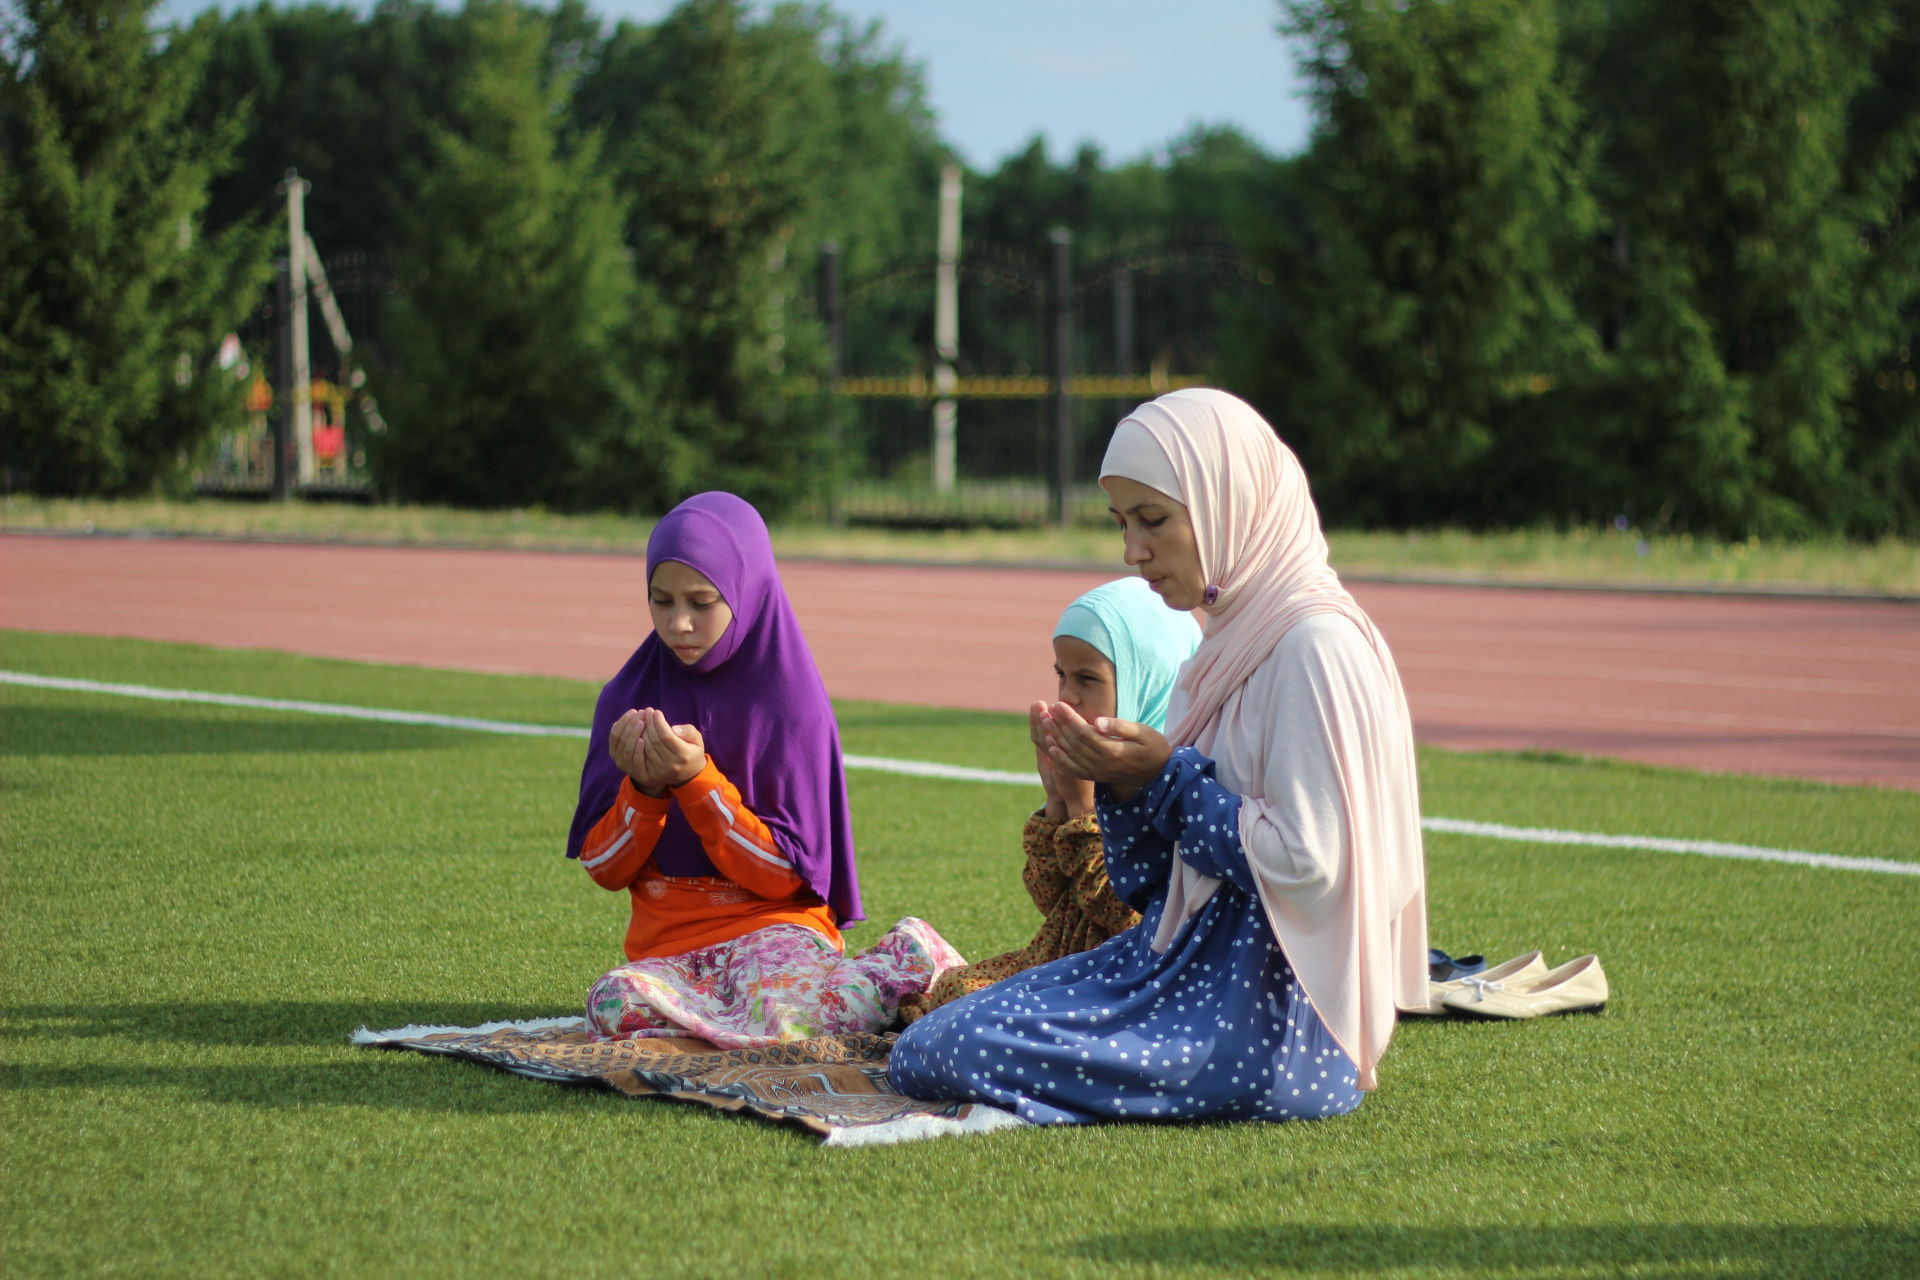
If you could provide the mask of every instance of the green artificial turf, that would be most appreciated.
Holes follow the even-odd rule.
[[[0,686],[0,1045],[6,1083],[0,1269],[5,1275],[833,1275],[1898,1276],[1920,1272],[1920,1036],[1910,974],[1920,926],[1920,878],[1433,834],[1427,842],[1434,945],[1501,958],[1538,945],[1554,961],[1599,952],[1615,988],[1606,1014],[1519,1024],[1407,1022],[1382,1066],[1383,1087],[1353,1116],[1313,1124],[1053,1129],[844,1151],[742,1116],[518,1079],[466,1064],[348,1046],[352,1028],[572,1013],[593,976],[616,961],[626,905],[560,857],[581,743]],[[1732,841],[1920,861],[1920,795],[1557,759],[1422,752],[1424,811],[1454,818]],[[926,917],[974,957],[1024,942],[1038,922],[1019,885],[1018,824],[1034,797],[1023,787],[851,773],[868,913],[855,947],[905,913]],[[595,690],[579,682],[434,672],[141,642],[0,633],[0,667],[56,675],[558,724],[584,723]],[[1029,762],[1020,718],[850,703],[841,710],[848,751],[1010,769]]]

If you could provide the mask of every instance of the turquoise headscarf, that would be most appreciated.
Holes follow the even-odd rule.
[[[1104,584],[1078,597],[1064,610],[1053,635],[1079,638],[1108,658],[1115,668],[1117,717],[1164,730],[1169,702],[1180,665],[1195,652],[1202,638],[1202,631],[1189,612],[1168,608],[1141,577],[1129,577]]]

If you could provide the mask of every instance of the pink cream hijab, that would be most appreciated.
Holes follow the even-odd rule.
[[[1375,1088],[1375,1067],[1393,1032],[1397,1004],[1422,1009],[1427,998],[1424,868],[1410,718],[1396,666],[1383,638],[1328,566],[1327,547],[1300,463],[1253,408],[1221,390],[1176,391],[1137,408],[1115,431],[1100,473],[1124,477],[1163,492],[1188,507],[1208,588],[1205,639],[1181,671],[1166,732],[1173,745],[1194,745],[1236,776],[1236,789],[1274,812],[1276,829],[1308,832],[1344,847],[1293,851],[1334,870],[1329,881],[1306,893],[1253,842],[1246,847],[1270,923],[1303,987],[1336,1040],[1359,1067],[1358,1087]],[[1311,701],[1320,714],[1317,724],[1222,713],[1295,624],[1322,613],[1351,620],[1378,659],[1381,679],[1358,691],[1316,684]],[[1270,789],[1232,763],[1267,759],[1274,734],[1322,733],[1329,747],[1340,822],[1293,821],[1278,809],[1298,802],[1298,789]],[[1167,904],[1153,947],[1163,951],[1220,883],[1175,859]],[[1325,669],[1302,670],[1301,680],[1326,682]]]

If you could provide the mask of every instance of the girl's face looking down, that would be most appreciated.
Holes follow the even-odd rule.
[[[1062,635],[1052,639],[1055,658],[1055,672],[1058,679],[1058,701],[1072,708],[1083,718],[1091,722],[1101,716],[1113,717],[1117,712],[1117,695],[1114,666],[1097,648],[1080,638]]]
[[[1169,608],[1192,610],[1203,604],[1206,581],[1188,508],[1160,491],[1125,477],[1110,474],[1099,481],[1110,500],[1109,510],[1122,530],[1126,564],[1135,568]]]
[[[649,605],[655,632],[683,664],[694,665],[719,641],[732,621],[733,613],[713,583],[692,567],[678,561],[663,560],[656,566],[649,587]]]

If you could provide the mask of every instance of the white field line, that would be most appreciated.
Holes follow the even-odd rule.
[[[510,735],[585,738],[588,732],[576,726],[551,726],[336,704],[103,682],[0,670],[0,684],[146,699],[320,715]],[[1599,833],[1478,822],[1438,817],[1423,817],[1421,826],[1430,831],[1533,843],[1613,848],[1793,864],[1833,869],[1920,876],[1920,863],[1713,841]],[[1032,774],[854,754],[846,754],[843,762],[850,768],[948,780],[1032,786],[1039,780]]]
[[[317,702],[159,688],[145,685],[110,683],[0,670],[0,684],[5,684],[162,701],[185,702],[263,710],[288,711],[400,724],[421,725],[511,735],[587,737],[586,731],[575,727],[547,726]]]
[[[1435,817],[1422,817],[1422,827],[1431,831],[1546,844],[1578,845],[1700,855],[1714,857],[1788,863],[1834,869],[1920,875],[1920,862],[1914,863],[1713,841],[1581,832],[1548,828],[1523,827]]]

